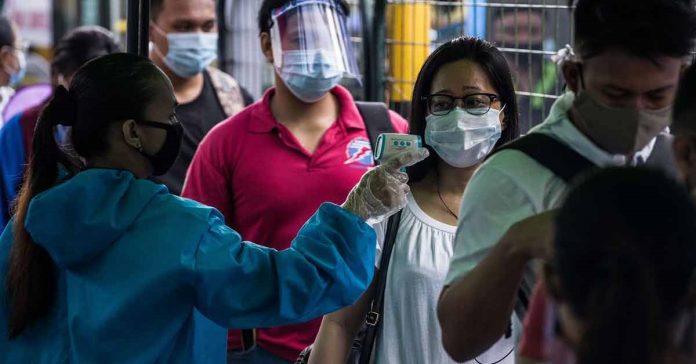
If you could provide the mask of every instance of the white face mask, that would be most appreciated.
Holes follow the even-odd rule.
[[[457,107],[446,115],[440,116],[432,115],[426,116],[425,140],[445,162],[454,167],[461,168],[474,166],[483,160],[492,150],[501,136],[502,130],[499,117],[502,110],[491,109],[484,115],[473,115],[462,109]]]

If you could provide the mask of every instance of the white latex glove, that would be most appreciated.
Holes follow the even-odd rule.
[[[375,224],[406,206],[408,193],[410,192],[407,173],[401,172],[401,168],[413,165],[428,157],[429,153],[426,148],[419,148],[417,152],[412,150],[401,152],[365,174],[357,185],[348,196],[342,207],[362,218],[367,224]]]

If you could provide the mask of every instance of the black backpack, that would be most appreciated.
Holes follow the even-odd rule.
[[[373,151],[375,150],[377,139],[380,134],[387,133],[393,133],[394,129],[391,120],[387,106],[383,103],[377,102],[355,102],[356,105],[360,113],[365,124],[370,143]]]
[[[592,162],[565,144],[548,135],[537,133],[532,133],[504,145],[499,148],[491,154],[488,158],[504,150],[516,150],[525,154],[541,165],[548,169],[567,184],[571,184],[577,177],[598,167]],[[528,307],[533,288],[533,282],[527,282],[523,280],[523,282],[518,293],[518,298],[515,308],[515,312],[520,319],[523,319]]]

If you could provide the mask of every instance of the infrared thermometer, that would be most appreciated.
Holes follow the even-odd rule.
[[[402,151],[407,150],[412,150],[416,151],[423,146],[422,145],[421,137],[417,135],[393,133],[385,133],[378,136],[376,144],[376,150],[374,154],[375,159],[379,161],[383,161],[388,159]]]

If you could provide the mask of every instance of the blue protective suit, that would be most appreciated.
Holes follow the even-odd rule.
[[[137,179],[128,171],[93,169],[84,172],[34,198],[28,212],[25,225],[35,241],[46,249],[57,264],[58,292],[55,304],[48,318],[36,323],[14,341],[7,341],[8,309],[5,278],[12,241],[11,224],[0,238],[0,363],[100,363],[224,363],[226,331],[222,327],[246,328],[279,326],[311,319],[353,303],[369,285],[374,268],[375,234],[371,227],[336,205],[324,204],[299,232],[290,249],[279,251],[242,241],[239,235],[224,224],[223,217],[214,209],[169,194],[164,186]]]

